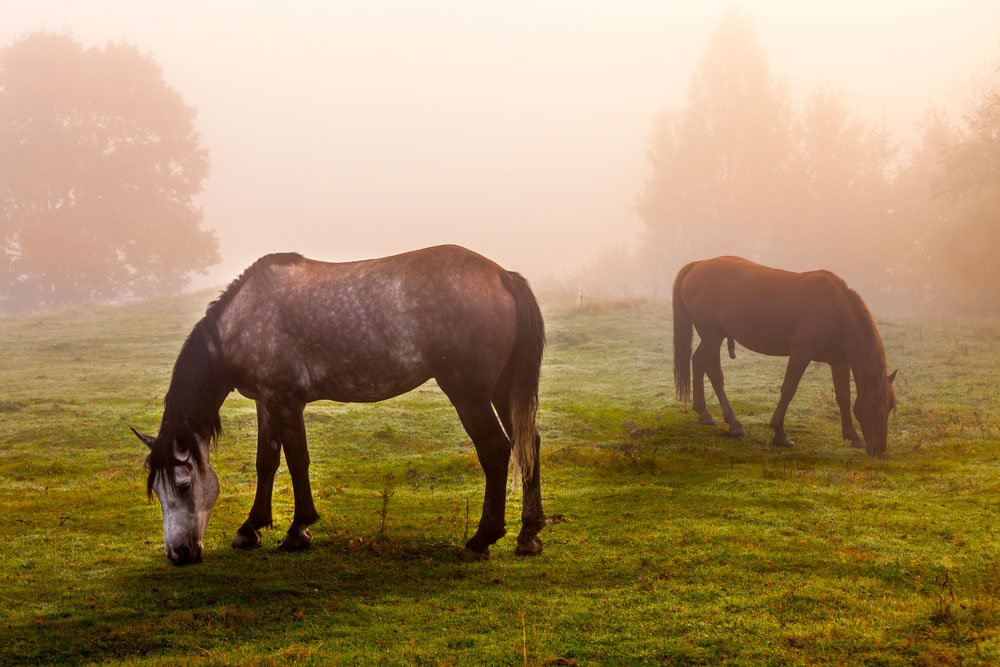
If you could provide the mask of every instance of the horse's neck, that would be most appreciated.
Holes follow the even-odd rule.
[[[849,334],[848,353],[848,361],[855,379],[855,383],[859,393],[871,389],[877,389],[882,383],[886,375],[886,367],[882,342],[874,326],[859,317],[852,320],[853,331]]]
[[[218,340],[211,325],[203,320],[197,324],[183,346],[174,367],[164,418],[184,423],[208,436],[214,435],[218,428],[220,407],[233,388],[226,373]]]

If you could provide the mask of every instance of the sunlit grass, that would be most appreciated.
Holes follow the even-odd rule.
[[[1000,657],[997,623],[1000,477],[1000,420],[997,415],[1000,322],[925,319],[880,322],[891,368],[900,367],[888,458],[874,460],[842,443],[828,368],[809,368],[786,421],[795,449],[771,449],[767,426],[785,364],[741,350],[724,364],[730,398],[751,435],[739,441],[698,423],[673,400],[669,306],[661,302],[610,302],[577,309],[569,298],[542,298],[550,342],[543,371],[540,424],[546,513],[555,520],[542,534],[547,548],[537,559],[516,558],[512,534],[496,545],[488,563],[461,565],[454,557],[478,519],[484,482],[473,449],[446,399],[432,386],[377,405],[314,404],[307,409],[314,493],[320,515],[313,549],[293,555],[275,551],[292,513],[290,480],[282,467],[275,488],[276,529],[264,533],[264,548],[245,554],[227,546],[253,501],[255,421],[252,403],[233,395],[223,409],[225,433],[214,456],[223,489],[205,538],[205,563],[181,569],[170,566],[163,554],[159,506],[145,499],[142,446],[126,426],[155,431],[176,352],[210,296],[205,294],[116,307],[93,307],[0,320],[0,663],[219,664],[532,664],[619,664],[639,662],[736,663],[995,663]],[[508,527],[518,528],[519,496],[508,505]]]

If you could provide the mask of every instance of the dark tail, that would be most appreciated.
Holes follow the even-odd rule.
[[[536,461],[535,437],[540,369],[545,340],[544,325],[540,309],[527,281],[520,274],[513,272],[503,272],[501,278],[504,286],[513,297],[516,305],[517,328],[513,352],[504,373],[510,388],[510,422],[512,426],[511,438],[515,463],[524,475],[531,475]]]
[[[692,323],[684,306],[681,295],[681,286],[687,274],[695,264],[689,263],[679,270],[673,288],[673,331],[674,355],[673,366],[677,400],[685,404],[690,400],[691,382],[691,363],[693,332]]]

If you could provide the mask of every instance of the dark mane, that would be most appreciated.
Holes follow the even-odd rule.
[[[222,402],[233,388],[221,356],[221,342],[218,331],[219,318],[241,288],[249,279],[273,266],[296,263],[304,259],[298,253],[279,253],[264,256],[249,267],[224,290],[208,307],[205,315],[194,327],[184,343],[174,366],[170,386],[164,400],[164,411],[159,433],[146,460],[148,470],[147,493],[151,495],[153,483],[157,475],[164,471],[172,475],[175,466],[179,463],[174,457],[173,446],[175,442],[188,444],[192,462],[201,470],[205,463],[203,450],[194,443],[195,436],[214,445],[222,430],[219,411]]]
[[[859,294],[844,283],[849,304],[854,312],[854,320],[858,327],[861,339],[868,344],[864,349],[864,353],[859,361],[859,370],[867,378],[878,378],[871,383],[879,388],[886,380],[886,364],[884,347],[872,314]]]

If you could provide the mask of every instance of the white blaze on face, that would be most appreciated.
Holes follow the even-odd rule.
[[[218,496],[219,488],[217,476],[207,457],[207,450],[205,454],[205,466],[200,471],[190,459],[190,455],[180,454],[176,457],[184,462],[175,467],[173,477],[166,471],[156,477],[153,484],[153,489],[160,503],[163,517],[164,548],[168,557],[184,563],[199,560],[203,549],[202,541],[214,503]],[[199,440],[198,447],[205,447]]]

